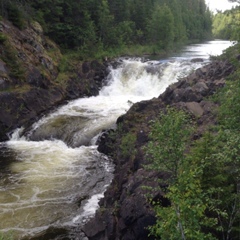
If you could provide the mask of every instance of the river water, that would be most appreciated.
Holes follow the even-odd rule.
[[[112,161],[97,151],[96,140],[103,129],[114,128],[116,119],[127,111],[133,103],[159,96],[170,84],[175,82],[181,77],[185,76],[195,69],[209,62],[209,56],[221,54],[223,50],[230,46],[230,42],[217,40],[199,44],[189,45],[178,54],[167,59],[150,60],[134,59],[119,59],[120,65],[115,69],[110,67],[110,73],[106,80],[106,84],[101,90],[99,95],[95,97],[83,98],[72,101],[34,123],[31,128],[26,131],[22,129],[16,129],[7,142],[0,143],[0,234],[9,232],[14,239],[82,239],[81,232],[77,232],[88,219],[93,216],[98,206],[98,202],[112,179],[114,168]],[[190,61],[194,58],[202,58],[203,62]]]

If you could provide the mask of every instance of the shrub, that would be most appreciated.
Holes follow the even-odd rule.
[[[7,7],[8,17],[8,18],[14,25],[20,29],[24,29],[25,25],[25,21],[23,15],[23,13],[17,5],[13,3],[9,3]]]
[[[2,44],[7,40],[7,36],[0,32],[0,44]]]
[[[121,148],[121,153],[124,158],[131,158],[135,155],[135,151],[136,135],[133,133],[127,133],[126,135],[122,137],[121,141],[120,150]]]

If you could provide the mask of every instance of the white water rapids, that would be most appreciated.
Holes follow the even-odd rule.
[[[77,99],[71,102],[39,120],[21,137],[22,129],[18,129],[14,132],[9,141],[0,144],[1,155],[0,160],[1,167],[0,174],[0,232],[11,232],[15,239],[36,239],[43,234],[50,233],[52,228],[60,231],[53,237],[47,237],[43,239],[61,239],[56,237],[64,229],[75,229],[83,224],[90,217],[94,214],[98,206],[98,201],[102,196],[107,187],[111,182],[114,166],[108,158],[97,151],[96,140],[102,130],[114,127],[117,118],[128,110],[133,103],[159,96],[168,86],[197,68],[208,62],[209,54],[214,55],[211,51],[217,46],[218,54],[231,43],[222,41],[214,41],[199,45],[193,45],[187,48],[183,55],[165,60],[142,61],[138,59],[120,59],[120,64],[116,69],[112,68],[106,81],[107,85],[102,88],[99,95],[95,97]],[[202,57],[205,61],[196,63],[189,61],[196,57]],[[68,237],[64,239],[77,239]]]

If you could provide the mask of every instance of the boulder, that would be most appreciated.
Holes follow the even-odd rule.
[[[197,102],[187,102],[186,105],[187,110],[192,113],[195,117],[201,117],[203,115],[204,111],[200,104]]]
[[[203,62],[205,60],[202,58],[195,58],[191,59],[191,62],[195,63],[199,62]]]

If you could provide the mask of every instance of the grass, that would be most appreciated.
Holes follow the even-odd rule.
[[[1,233],[0,231],[0,240],[13,240],[13,238],[12,233]]]
[[[174,45],[173,49],[167,51],[162,49],[155,45],[143,45],[139,44],[131,45],[122,45],[118,47],[105,49],[101,46],[99,47],[94,51],[88,49],[66,50],[62,50],[63,54],[63,59],[69,59],[71,63],[72,62],[86,61],[93,60],[97,60],[102,61],[106,59],[110,59],[122,56],[135,56],[133,57],[143,56],[156,55],[166,57],[170,52],[174,52],[180,49],[183,44],[183,43]]]

